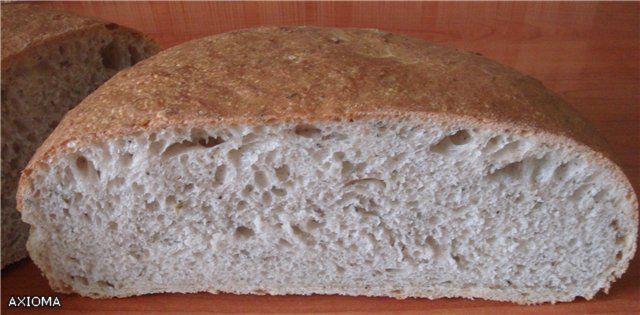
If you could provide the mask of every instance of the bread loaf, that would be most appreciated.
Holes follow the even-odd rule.
[[[160,49],[147,38],[135,31],[112,24],[59,11],[45,9],[29,4],[2,4],[2,59],[2,119],[2,211],[2,267],[26,257],[25,243],[28,235],[28,226],[22,222],[15,206],[16,190],[20,173],[37,148],[46,138],[62,117],[64,113],[119,70],[155,53]]]
[[[635,251],[638,218],[636,194],[620,168],[613,162],[604,139],[570,107],[538,81],[478,55],[406,37],[373,30],[302,27],[269,27],[236,31],[192,41],[167,50],[115,76],[71,111],[36,153],[21,177],[18,200],[24,221],[32,226],[27,249],[55,290],[102,298],[165,292],[222,292],[266,294],[330,294],[432,298],[461,297],[532,303],[570,301],[579,296],[590,298],[622,275]]]

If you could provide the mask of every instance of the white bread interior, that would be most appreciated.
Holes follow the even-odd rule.
[[[568,301],[580,296],[590,298],[624,272],[635,251],[637,228],[636,198],[618,167],[588,148],[570,140],[539,133],[506,131],[500,126],[434,116],[424,119],[386,117],[351,121],[279,122],[261,125],[205,125],[143,132],[90,143],[72,143],[34,168],[24,192],[23,219],[33,227],[28,247],[34,261],[41,267],[55,289],[95,297],[120,297],[160,292],[220,292],[286,294],[335,294],[433,298],[454,296],[532,303]]]

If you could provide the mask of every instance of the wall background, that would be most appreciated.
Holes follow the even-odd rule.
[[[547,87],[561,95],[599,129],[609,141],[616,156],[636,190],[640,193],[640,2],[455,2],[395,2],[93,2],[40,2],[43,6],[62,9],[113,21],[146,32],[166,48],[191,39],[236,29],[262,25],[319,25],[345,27],[370,27],[414,36],[440,43],[477,52],[540,79]],[[240,312],[303,312],[353,314],[411,313],[421,314],[428,310],[433,314],[467,314],[473,312],[488,314],[640,314],[640,261],[638,253],[626,275],[613,285],[609,295],[599,294],[595,300],[525,308],[506,303],[452,299],[432,301],[324,296],[300,297],[295,296],[271,297],[196,294],[192,295],[159,295],[119,300],[92,301],[75,296],[64,296],[65,309],[83,313],[119,312],[134,313],[150,309],[157,313]],[[3,312],[9,295],[53,294],[30,261],[2,271],[2,290]]]

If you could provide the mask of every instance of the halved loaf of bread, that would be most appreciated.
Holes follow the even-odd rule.
[[[21,179],[18,201],[24,220],[32,226],[27,249],[55,290],[93,297],[120,297],[160,292],[223,292],[269,294],[333,294],[404,297],[464,297],[531,303],[569,301],[580,295],[588,299],[622,275],[634,253],[638,219],[636,195],[620,168],[611,159],[603,138],[560,99],[535,80],[475,54],[374,30],[297,27],[268,27],[233,32],[192,41],[169,49],[115,76],[70,112],[31,160]]]
[[[2,253],[1,263],[3,267],[27,256],[25,245],[28,234],[28,226],[21,221],[15,205],[16,190],[21,170],[57,124],[67,110],[76,105],[87,95],[118,71],[156,53],[159,49],[150,39],[135,31],[113,24],[64,12],[46,9],[28,4],[2,4],[2,9],[2,114],[1,118],[2,130]]]

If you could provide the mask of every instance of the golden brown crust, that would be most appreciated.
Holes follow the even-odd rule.
[[[36,155],[37,160],[66,141],[96,135],[103,137],[133,132],[153,126],[158,128],[194,121],[226,121],[253,122],[269,118],[314,120],[331,117],[351,118],[361,113],[386,115],[394,113],[439,113],[472,117],[481,121],[512,123],[526,128],[569,137],[609,156],[609,151],[603,138],[568,105],[534,79],[473,53],[440,46],[424,41],[374,30],[307,27],[265,27],[236,31],[189,42],[165,51],[116,76],[91,95],[68,115]]]
[[[9,3],[0,5],[2,15],[1,32],[5,34],[11,34],[11,36],[2,36],[1,54],[3,68],[35,48],[52,41],[60,41],[68,37],[72,36],[98,28],[105,28],[109,30],[119,29],[134,34],[144,40],[147,46],[153,47],[153,50],[160,50],[158,46],[149,38],[134,30],[115,24],[93,18],[76,15],[69,12],[43,8],[36,5],[25,3]]]

